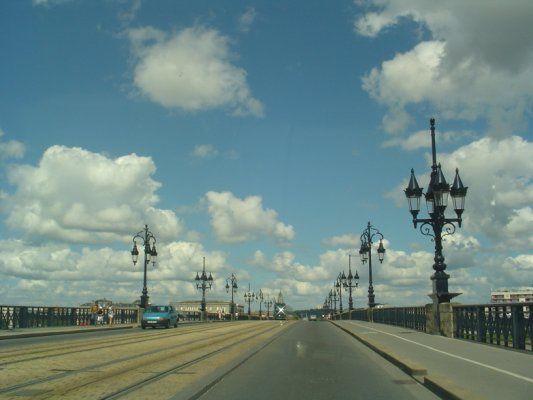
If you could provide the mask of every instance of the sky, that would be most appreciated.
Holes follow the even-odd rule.
[[[140,298],[143,266],[131,261],[132,237],[147,224],[157,241],[158,263],[148,268],[148,293],[153,304],[200,298],[193,281],[204,260],[215,281],[206,299],[229,299],[224,286],[233,272],[239,281],[236,300],[242,304],[248,287],[270,299],[281,290],[287,303],[296,310],[322,305],[340,271],[357,270],[361,280],[354,294],[355,307],[367,304],[369,267],[359,260],[360,237],[369,222],[383,234],[386,253],[381,265],[374,253],[373,276],[376,303],[392,305],[422,305],[430,302],[434,243],[413,226],[404,193],[412,167],[421,186],[428,186],[431,160],[429,118],[436,118],[437,157],[450,184],[457,167],[468,190],[462,227],[445,239],[444,247],[450,291],[463,293],[454,300],[466,304],[489,302],[491,289],[533,286],[533,146],[532,142],[533,78],[533,3],[529,0],[449,0],[265,1],[25,0],[7,0],[0,3],[0,305],[76,305],[102,297],[128,303]],[[423,204],[419,217],[428,217]]]

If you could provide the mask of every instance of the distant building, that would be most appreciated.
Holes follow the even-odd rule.
[[[529,302],[533,302],[533,287],[524,287],[522,288],[504,288],[491,291],[491,303],[506,303]]]
[[[108,306],[112,305],[116,308],[136,308],[140,305],[140,300],[136,300],[132,303],[114,302],[111,300],[104,298],[103,299],[99,299],[93,300],[92,301],[81,304],[80,303],[80,307],[88,307],[92,306],[95,302],[105,308],[110,307]]]
[[[223,301],[211,300],[206,302],[206,308],[208,319],[223,319],[230,318],[231,302],[229,301]],[[180,314],[188,320],[195,320],[200,318],[201,300],[188,300],[174,303],[173,305]],[[235,312],[239,315],[244,315],[244,306],[239,304],[235,303]]]

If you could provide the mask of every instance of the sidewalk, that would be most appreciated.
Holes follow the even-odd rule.
[[[477,399],[531,399],[533,391],[533,353],[500,348],[469,341],[428,334],[406,328],[361,321],[331,321],[336,325],[395,364],[443,398],[472,400]]]
[[[0,330],[0,340],[34,337],[55,335],[70,334],[86,333],[98,331],[130,329],[139,325],[136,324],[115,324],[113,325],[107,325],[95,326],[91,325],[85,326],[66,326],[56,327],[34,328],[23,328],[8,330]]]

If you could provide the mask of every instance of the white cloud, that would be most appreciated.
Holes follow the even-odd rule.
[[[280,242],[287,242],[292,240],[295,235],[293,227],[285,224],[279,221],[277,212],[271,209],[264,209],[262,203],[262,198],[259,196],[250,196],[243,199],[236,198],[231,192],[217,192],[211,191],[205,194],[205,199],[211,219],[211,224],[217,239],[223,243],[239,243],[256,239],[260,236],[267,236],[275,239]]]
[[[342,235],[334,236],[323,240],[322,243],[327,246],[333,247],[346,245],[354,248],[360,246],[360,239],[359,235],[353,234],[344,234]]]
[[[391,147],[399,147],[407,151],[413,151],[422,148],[431,148],[431,143],[429,130],[421,130],[423,131],[418,131],[406,137],[395,137],[384,142],[382,146],[386,148]],[[445,132],[438,132],[438,139],[439,143],[448,143],[456,141],[463,138],[471,138],[475,135],[470,131],[449,131]]]
[[[248,7],[244,13],[239,17],[238,24],[239,29],[243,32],[247,32],[250,30],[253,23],[257,15],[257,13],[254,7]]]
[[[451,182],[454,175],[453,168],[460,167],[461,177],[465,186],[469,186],[464,214],[465,226],[469,231],[483,233],[493,240],[496,248],[503,250],[512,248],[517,249],[533,249],[533,213],[531,207],[533,203],[533,177],[529,171],[533,171],[533,144],[517,136],[499,141],[488,138],[481,139],[458,149],[450,154],[444,154],[439,157],[442,165],[446,167],[445,174]]]
[[[405,110],[409,106],[427,102],[444,118],[476,119],[481,117],[489,122],[491,136],[504,137],[522,127],[525,115],[531,109],[533,88],[533,43],[529,38],[533,33],[533,28],[530,22],[533,17],[533,8],[529,0],[515,0],[512,5],[496,1],[468,1],[452,0],[437,2],[428,2],[424,0],[375,0],[370,2],[380,9],[366,13],[356,20],[355,27],[358,34],[374,37],[384,29],[398,23],[403,18],[409,18],[427,28],[433,40],[423,41],[407,52],[396,54],[393,59],[383,62],[380,68],[375,68],[363,78],[363,87],[374,98],[390,109],[382,121],[387,132],[396,132],[405,129],[411,119]]]
[[[134,69],[134,82],[138,89],[151,100],[168,108],[177,108],[185,111],[192,112],[222,107],[230,110],[233,115],[243,116],[250,115],[259,117],[263,115],[263,107],[260,101],[252,97],[246,79],[247,71],[232,64],[228,38],[222,35],[218,31],[201,27],[187,28],[175,34],[168,34],[152,27],[143,27],[127,31],[132,45],[132,51],[137,62]]]
[[[128,244],[123,252],[107,248],[94,249],[84,248],[79,253],[64,245],[50,244],[35,246],[19,240],[0,241],[0,274],[2,281],[15,280],[16,285],[2,288],[0,296],[11,303],[56,304],[60,305],[79,304],[98,297],[105,297],[115,301],[132,301],[138,298],[142,287],[143,267],[141,263],[133,266]],[[206,259],[206,269],[212,273],[215,280],[213,292],[221,296],[225,291],[225,277],[230,274],[225,254],[218,251],[207,251],[200,243],[179,241],[158,245],[158,262],[155,267],[151,263],[148,268],[148,290],[152,300],[165,302],[179,298],[190,298],[197,293],[193,285],[196,271],[201,271],[204,255]],[[30,293],[21,289],[31,289]]]
[[[42,6],[47,7],[57,5],[64,3],[66,3],[71,1],[73,0],[32,0],[33,7],[34,6]]]
[[[121,10],[118,15],[118,18],[121,23],[123,27],[125,27],[132,23],[135,19],[141,7],[141,0],[132,0],[130,4],[126,3],[125,5],[125,9]]]
[[[25,165],[13,166],[8,172],[9,182],[16,188],[15,193],[6,198],[7,222],[10,227],[21,230],[29,236],[43,240],[57,240],[74,243],[90,243],[131,240],[131,236],[147,223],[158,239],[167,240],[175,239],[183,231],[183,224],[171,210],[160,209],[156,208],[158,198],[155,192],[161,185],[150,177],[155,173],[155,165],[151,159],[133,154],[112,159],[80,148],[70,148],[62,146],[53,146],[46,150],[37,166]]]
[[[328,251],[320,256],[319,265],[313,266],[304,265],[296,261],[296,257],[293,252],[285,251],[274,254],[271,260],[261,251],[257,250],[249,260],[250,264],[260,267],[268,271],[275,272],[278,277],[285,279],[291,279],[302,282],[311,282],[329,280],[335,279],[338,273],[338,269],[347,264],[348,258],[349,250],[339,249],[334,251]]]
[[[212,158],[218,155],[218,151],[213,145],[209,144],[203,144],[201,145],[196,145],[193,150],[192,155],[197,158],[203,159]]]
[[[20,142],[13,140],[7,141],[0,141],[0,159],[16,158],[19,159],[23,157],[26,149],[24,144]],[[5,133],[0,127],[0,139]]]

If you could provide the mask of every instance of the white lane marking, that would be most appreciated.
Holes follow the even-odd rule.
[[[433,347],[416,342],[402,337],[397,335],[386,332],[370,327],[365,326],[352,322],[356,326],[367,329],[371,329],[377,332],[392,336],[405,341],[434,351],[455,358],[480,366],[499,372],[505,374],[512,376],[516,378],[524,380],[528,382],[533,383],[533,379],[517,374],[489,365],[485,364],[463,357],[450,353],[437,349]]]

